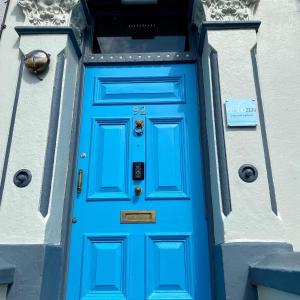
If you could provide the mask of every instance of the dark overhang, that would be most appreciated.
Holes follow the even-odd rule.
[[[172,37],[178,36],[187,37],[189,30],[189,23],[191,16],[193,1],[189,0],[87,0],[87,5],[92,18],[93,32],[93,50],[96,52],[101,52],[101,49],[97,49],[99,42],[96,38],[115,37],[129,37],[132,39],[154,39],[159,36]],[[185,50],[188,50],[185,44]],[[169,52],[174,49],[168,49]]]

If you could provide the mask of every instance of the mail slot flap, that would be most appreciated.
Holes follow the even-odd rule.
[[[129,211],[121,211],[121,224],[136,223],[156,223],[156,211],[154,210],[131,210]]]

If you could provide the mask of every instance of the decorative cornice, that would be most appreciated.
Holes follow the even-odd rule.
[[[258,4],[259,0],[196,0],[195,2],[193,19],[196,25],[200,25],[204,20],[211,21],[247,21],[253,19],[253,13]]]
[[[18,4],[22,9],[29,23],[35,25],[41,25],[45,26],[54,25],[58,26],[61,25],[68,25],[73,8],[80,2],[77,0],[18,0]]]
[[[84,14],[80,0],[18,0],[18,4],[21,8],[26,18],[25,22],[31,25],[40,26],[71,26],[74,30],[77,39],[80,41],[81,37],[81,31],[86,27],[86,22]]]

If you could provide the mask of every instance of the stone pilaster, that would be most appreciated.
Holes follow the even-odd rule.
[[[202,63],[207,119],[209,123],[207,127],[209,141],[212,193],[213,200],[216,243],[244,241],[285,241],[285,235],[278,211],[270,158],[263,111],[263,99],[261,99],[258,67],[256,61],[257,33],[260,25],[260,21],[254,21],[254,13],[258,4],[259,0],[196,0],[194,8],[193,20],[199,29],[199,50],[202,54]],[[257,101],[257,110],[258,126],[253,128],[244,127],[238,128],[231,128],[227,126],[225,107],[225,102],[230,99],[235,100],[252,99]],[[239,178],[239,168],[244,164],[253,164],[258,170],[258,179],[252,183],[246,183]]]

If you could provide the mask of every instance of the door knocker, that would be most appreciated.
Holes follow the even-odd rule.
[[[137,119],[135,122],[134,131],[136,136],[141,136],[143,134],[144,128],[144,121],[140,119]]]

